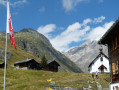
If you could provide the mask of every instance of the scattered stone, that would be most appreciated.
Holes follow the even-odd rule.
[[[98,90],[103,90],[101,85],[97,82],[97,86]]]

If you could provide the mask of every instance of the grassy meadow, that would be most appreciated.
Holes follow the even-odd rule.
[[[15,70],[13,66],[14,63],[18,61],[25,60],[28,58],[33,58],[38,62],[42,61],[36,56],[29,52],[27,52],[19,47],[17,47],[17,50],[14,50],[13,46],[10,44],[10,40],[8,40],[8,47],[7,51],[11,53],[11,57],[7,61],[7,66],[6,83],[6,90],[45,90],[44,87],[46,86],[50,86],[50,82],[47,82],[51,77],[54,82],[55,80],[55,86],[64,87],[76,87],[80,90],[84,87],[87,88],[89,84],[94,88],[93,89],[93,90],[97,90],[97,87],[96,82],[99,82],[104,88],[108,88],[109,86],[110,77],[109,74],[101,74],[99,75],[99,79],[95,79],[95,81],[92,80],[91,74],[78,73],[64,72],[52,72],[46,71],[28,70]],[[4,82],[4,69],[0,69],[0,90],[4,89],[3,88]],[[0,48],[3,49],[5,48],[5,41],[4,37],[0,37]],[[4,55],[4,50],[3,52],[3,57]],[[4,60],[4,58],[0,58],[3,60]],[[0,62],[4,62],[2,61],[0,61]],[[88,82],[89,80],[89,83]]]
[[[51,77],[53,82],[54,80],[55,82],[55,86],[66,87],[76,87],[80,90],[81,90],[82,87],[89,87],[87,86],[90,84],[93,88],[93,90],[96,90],[97,89],[96,82],[99,82],[104,88],[108,88],[109,87],[109,83],[110,77],[109,79],[109,74],[101,74],[99,75],[99,79],[95,79],[95,81],[92,80],[91,74],[78,73],[62,72],[53,72],[45,71],[29,70],[14,70],[13,68],[9,68],[8,70],[7,68],[6,83],[6,90],[45,90],[44,87],[46,86],[50,86],[50,82],[46,81],[49,80]],[[4,82],[4,70],[2,69],[0,69],[0,90],[4,89],[3,88]],[[89,84],[88,84],[88,80],[89,82]]]

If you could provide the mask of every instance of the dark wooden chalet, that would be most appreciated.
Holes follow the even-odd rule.
[[[5,63],[3,62],[4,63],[0,63],[0,68],[4,68]]]
[[[54,60],[51,60],[47,61],[47,67],[43,68],[43,70],[51,71],[56,72],[58,72],[60,65]]]
[[[111,73],[111,83],[119,83],[119,18],[112,26],[105,34],[99,41],[98,43],[101,44],[107,45],[108,46],[109,56],[110,69]],[[114,90],[116,90],[115,88]]]
[[[16,68],[17,69],[27,69],[40,70],[40,66],[38,62],[37,62],[33,59],[29,59],[25,60],[14,63],[14,65]]]

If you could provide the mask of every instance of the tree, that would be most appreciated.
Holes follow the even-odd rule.
[[[41,59],[40,67],[42,68],[47,67],[47,60],[45,56],[45,54]]]

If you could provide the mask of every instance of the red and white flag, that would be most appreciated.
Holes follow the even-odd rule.
[[[6,26],[7,32],[5,32],[10,34],[11,43],[16,50],[15,41],[13,29],[11,17],[9,5],[9,2],[7,0],[7,28]]]

